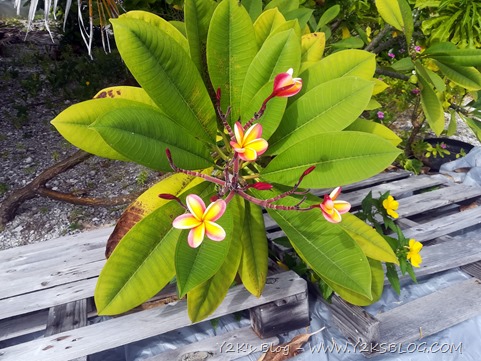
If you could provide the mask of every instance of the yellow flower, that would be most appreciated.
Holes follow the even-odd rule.
[[[423,247],[422,243],[419,242],[414,239],[410,239],[409,242],[407,257],[413,267],[419,267],[422,262],[422,258],[420,254],[419,253]]]
[[[399,206],[399,202],[394,199],[390,194],[387,199],[384,200],[382,204],[383,206],[386,210],[388,215],[395,219],[397,219],[399,216],[397,212],[395,211],[397,210]]]

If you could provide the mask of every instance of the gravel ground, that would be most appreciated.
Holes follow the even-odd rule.
[[[33,68],[22,68],[10,46],[6,49],[0,41],[0,165],[0,204],[11,191],[23,187],[48,167],[74,153],[77,149],[64,140],[50,123],[58,113],[69,106],[70,102],[50,94],[47,86],[37,89],[37,95],[27,94],[30,88],[28,82],[32,74],[41,70]],[[113,225],[126,206],[92,207],[76,205],[40,197],[24,202],[18,211],[14,219],[8,223],[0,233],[0,249],[33,243],[106,225]],[[138,165],[93,157],[53,179],[46,185],[54,190],[92,197],[113,197],[138,193],[145,189],[158,178],[158,174]]]

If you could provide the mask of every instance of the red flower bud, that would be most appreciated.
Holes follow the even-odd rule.
[[[251,188],[253,188],[259,190],[269,190],[273,188],[273,186],[271,184],[263,182],[258,182],[256,183],[248,186]]]
[[[178,200],[178,197],[175,196],[171,194],[165,193],[161,193],[163,194],[159,194],[158,197],[162,199],[171,200]]]
[[[210,202],[212,203],[219,199],[220,197],[217,195],[213,195],[212,197],[211,195]]]
[[[305,176],[311,173],[316,167],[317,166],[312,166],[310,167],[304,171],[303,176]]]

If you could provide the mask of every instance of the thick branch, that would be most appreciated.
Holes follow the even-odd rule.
[[[376,47],[383,39],[385,35],[390,32],[392,28],[390,25],[386,25],[371,42],[371,43],[366,46],[364,50],[369,51],[370,51]]]
[[[406,81],[408,81],[410,77],[404,74],[394,71],[389,70],[382,68],[377,67],[375,71],[376,74],[388,76],[392,78],[395,78],[400,79]]]
[[[93,155],[80,150],[65,159],[53,165],[45,170],[24,187],[12,191],[0,205],[0,229],[4,227],[6,223],[13,219],[20,205],[26,201],[34,198],[38,196],[42,196],[80,205],[93,205],[97,206],[108,205],[116,205],[128,203],[132,200],[133,196],[123,196],[110,199],[102,198],[83,198],[70,194],[54,191],[45,187],[45,184],[53,178],[81,163]]]

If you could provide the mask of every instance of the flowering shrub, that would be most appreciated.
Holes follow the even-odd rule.
[[[51,122],[67,140],[84,150],[103,157],[135,162],[163,172],[171,172],[137,199],[122,215],[107,244],[108,260],[100,275],[95,293],[98,314],[115,314],[127,311],[150,298],[175,278],[180,298],[186,296],[190,319],[197,321],[212,313],[222,301],[237,274],[252,295],[260,297],[266,280],[268,256],[266,233],[262,211],[264,207],[286,234],[297,253],[315,273],[335,291],[352,303],[372,303],[383,284],[381,262],[399,263],[388,242],[369,226],[348,212],[350,205],[338,199],[340,186],[367,178],[381,171],[399,155],[397,136],[379,124],[371,125],[357,119],[368,105],[374,90],[375,56],[362,50],[344,50],[323,58],[324,37],[300,28],[301,19],[287,20],[277,7],[258,13],[241,5],[237,0],[224,0],[217,4],[209,0],[188,0],[184,8],[185,23],[174,25],[149,13],[134,10],[112,21],[117,48],[141,87],[119,86],[101,90],[94,99],[69,107]],[[322,200],[300,185],[311,188],[335,188]]]

